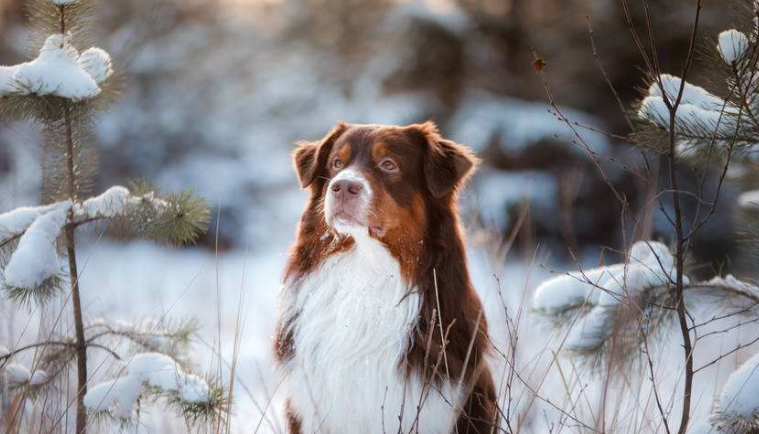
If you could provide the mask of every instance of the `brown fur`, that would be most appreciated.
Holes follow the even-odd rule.
[[[359,170],[368,180],[374,193],[369,220],[370,234],[382,242],[399,262],[405,280],[423,295],[418,329],[410,338],[412,342],[403,367],[409,375],[419,371],[433,386],[448,378],[456,382],[462,376],[470,391],[457,424],[458,434],[478,434],[495,432],[496,399],[492,377],[484,358],[488,350],[487,325],[483,315],[476,327],[482,306],[469,278],[463,233],[457,210],[458,192],[473,172],[479,160],[465,147],[442,138],[434,124],[429,122],[405,127],[338,125],[319,142],[302,142],[294,153],[294,165],[302,186],[310,188],[311,195],[302,216],[285,274],[285,279],[296,279],[312,271],[330,255],[351,248],[353,240],[348,237],[338,237],[336,242],[322,236],[330,229],[324,218],[323,203],[329,179],[339,171],[333,164],[335,157]],[[292,337],[281,331],[286,329],[281,323],[275,342],[275,354],[280,361],[287,360],[296,349],[292,347]],[[384,158],[391,158],[401,169],[395,173],[385,173],[377,167]],[[292,411],[288,411],[291,432],[299,433],[299,422]],[[444,348],[441,332],[441,324],[448,338]],[[472,347],[468,360],[466,353]]]

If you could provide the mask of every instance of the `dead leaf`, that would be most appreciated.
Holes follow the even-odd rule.
[[[536,55],[535,59],[532,63],[534,69],[536,73],[538,73],[542,72],[545,67],[547,66],[547,62],[540,57]]]

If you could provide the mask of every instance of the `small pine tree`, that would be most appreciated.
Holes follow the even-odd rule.
[[[6,296],[18,303],[31,306],[44,305],[57,295],[66,292],[64,306],[70,298],[75,329],[75,336],[53,336],[48,340],[16,348],[0,347],[0,368],[9,384],[29,397],[64,377],[70,363],[76,362],[76,434],[86,433],[88,408],[96,415],[114,416],[126,422],[131,418],[138,400],[147,393],[158,394],[192,418],[212,417],[222,405],[221,390],[217,385],[191,374],[182,355],[187,342],[196,330],[195,322],[124,325],[106,321],[86,322],[82,311],[77,254],[77,229],[100,221],[111,230],[179,245],[194,242],[206,231],[209,211],[203,200],[189,192],[163,197],[143,183],[135,183],[130,190],[117,185],[97,196],[89,196],[98,164],[92,129],[96,118],[116,97],[120,81],[108,53],[99,48],[78,49],[89,42],[87,31],[93,20],[94,0],[31,0],[28,5],[39,52],[33,60],[19,65],[0,67],[0,119],[7,121],[31,120],[39,124],[43,133],[42,171],[42,206],[18,208],[0,216],[0,275]],[[88,391],[88,348],[98,348],[125,362],[124,376]],[[26,350],[43,350],[33,373],[13,359]],[[118,341],[126,339],[133,344],[131,360],[118,352]]]

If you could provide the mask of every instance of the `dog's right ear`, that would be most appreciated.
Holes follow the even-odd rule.
[[[311,185],[317,177],[325,175],[326,161],[334,143],[348,128],[347,124],[340,122],[323,138],[319,141],[312,142],[302,141],[297,143],[298,146],[293,153],[293,162],[295,170],[301,185],[304,189]]]

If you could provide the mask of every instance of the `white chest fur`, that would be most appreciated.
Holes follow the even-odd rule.
[[[452,431],[459,397],[453,387],[435,388],[423,385],[419,378],[407,379],[400,366],[409,344],[409,333],[417,324],[420,306],[420,295],[411,292],[401,277],[398,263],[380,243],[366,237],[350,251],[332,256],[316,271],[295,283],[286,282],[281,301],[282,318],[293,318],[294,357],[283,366],[293,406],[301,420],[304,434],[317,433],[331,434],[348,433],[434,433],[447,434]]]

